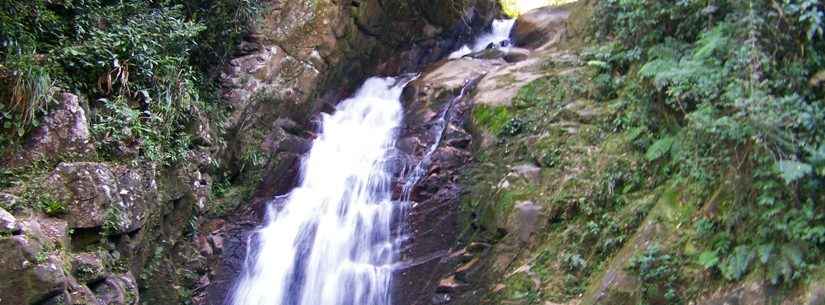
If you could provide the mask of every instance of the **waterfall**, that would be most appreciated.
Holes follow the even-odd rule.
[[[515,23],[515,19],[501,19],[499,20],[494,20],[491,27],[490,31],[476,38],[472,45],[465,45],[460,48],[449,55],[449,59],[453,59],[460,58],[466,55],[484,50],[492,43],[498,47],[507,48],[509,47],[509,37]],[[507,41],[507,44],[501,45],[503,41]]]
[[[353,97],[340,102],[333,115],[322,114],[322,130],[302,164],[299,186],[289,193],[280,205],[269,204],[265,224],[250,237],[249,248],[243,272],[229,302],[234,305],[389,305],[392,269],[397,255],[397,237],[392,234],[393,219],[401,205],[391,200],[393,172],[389,164],[395,156],[395,143],[402,121],[401,93],[410,78],[369,78]]]

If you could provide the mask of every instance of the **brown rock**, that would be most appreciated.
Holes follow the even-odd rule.
[[[530,56],[530,51],[522,48],[513,47],[508,49],[506,53],[503,57],[504,60],[510,63],[520,62],[525,60]]]
[[[10,305],[31,304],[43,301],[52,296],[59,294],[65,287],[65,277],[62,270],[63,265],[57,256],[45,254],[42,244],[35,240],[22,235],[6,237],[0,238],[0,273],[4,277],[0,282],[0,305]]]
[[[104,278],[106,270],[100,257],[95,253],[81,253],[73,256],[71,260],[72,266],[71,271],[73,276],[81,283],[89,283],[98,281]]]
[[[458,283],[455,276],[450,276],[439,280],[439,284],[437,288],[436,287],[436,292],[441,293],[452,293],[465,285]]]
[[[529,11],[529,12],[518,17],[511,34],[516,46],[531,49],[536,49],[546,45],[558,42],[562,37],[566,31],[566,22],[570,14],[568,10],[550,6]]]
[[[93,291],[97,297],[99,303],[110,305],[135,305],[140,303],[139,296],[138,287],[134,278],[130,273],[109,276],[93,289]]]

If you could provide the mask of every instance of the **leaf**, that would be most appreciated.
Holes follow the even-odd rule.
[[[674,140],[672,137],[669,136],[664,138],[660,139],[651,145],[647,150],[645,157],[648,161],[653,161],[658,159],[662,157],[669,152],[673,144]]]
[[[790,244],[783,244],[781,251],[784,257],[785,257],[795,266],[802,266],[804,262],[804,256],[801,249],[797,246]]]
[[[610,66],[607,62],[596,60],[590,60],[592,61],[588,61],[587,64],[589,66],[595,67],[603,69],[609,69],[610,67]]]
[[[699,255],[698,261],[705,269],[709,269],[714,267],[718,265],[719,261],[719,257],[715,251],[705,251]]]
[[[778,170],[785,181],[787,185],[807,175],[812,173],[813,169],[811,165],[797,161],[791,160],[782,160],[777,163]]]
[[[738,280],[747,273],[749,267],[754,255],[749,246],[745,245],[740,245],[734,249],[733,253],[725,259],[720,268],[724,276],[729,280]]]
[[[772,254],[774,246],[773,244],[763,244],[765,245],[761,245],[757,248],[758,252],[759,258],[762,264],[766,264],[770,258]]]

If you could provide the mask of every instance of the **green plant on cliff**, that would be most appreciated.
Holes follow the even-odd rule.
[[[54,198],[47,193],[42,194],[38,199],[39,202],[38,207],[46,214],[50,216],[58,216],[67,213],[67,208],[66,204],[62,201]]]
[[[647,160],[659,167],[659,175],[684,177],[710,187],[722,181],[731,181],[733,187],[714,198],[707,198],[714,207],[705,220],[716,225],[702,227],[704,238],[698,242],[704,248],[696,259],[703,267],[718,271],[727,280],[739,280],[754,269],[763,270],[766,278],[774,283],[794,281],[804,276],[810,264],[822,261],[825,236],[825,207],[816,203],[825,201],[822,186],[825,181],[825,89],[816,76],[825,70],[824,7],[820,2],[808,0],[764,1],[676,1],[607,0],[598,2],[593,29],[603,46],[591,50],[587,59],[602,70],[602,78],[613,79],[604,82],[610,91],[611,106],[622,111],[613,122],[617,130],[641,131],[635,143]]]
[[[642,305],[647,304],[650,299],[661,299],[672,305],[678,305],[683,303],[677,288],[679,277],[679,259],[671,254],[663,253],[658,244],[651,244],[644,251],[630,260],[628,269],[638,275],[641,280],[640,284]]]
[[[5,147],[17,143],[32,129],[40,125],[40,119],[48,110],[53,101],[54,89],[54,83],[47,69],[37,65],[33,58],[35,54],[9,54],[4,63],[0,64],[0,88],[4,88],[0,92],[0,145]]]
[[[7,148],[19,143],[47,112],[51,94],[58,88],[86,96],[93,116],[91,121],[104,158],[123,159],[127,155],[114,153],[125,146],[134,145],[139,157],[167,164],[178,162],[192,144],[187,139],[188,129],[195,117],[202,115],[217,119],[223,118],[223,107],[214,103],[218,98],[215,83],[220,67],[232,53],[258,13],[259,3],[249,0],[165,0],[149,1],[127,0],[122,1],[90,0],[81,1],[11,0],[0,3],[0,99],[0,144]],[[139,125],[145,132],[115,135],[110,132],[123,128],[114,116],[128,112],[139,112],[139,119],[130,121],[131,127]],[[112,111],[113,105],[121,111]]]

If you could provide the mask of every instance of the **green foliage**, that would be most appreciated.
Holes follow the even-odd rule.
[[[3,2],[0,14],[0,99],[0,145],[17,144],[48,110],[54,88],[60,87],[68,91],[84,95],[91,103],[92,123],[103,157],[120,159],[128,155],[168,164],[179,161],[191,145],[186,134],[192,118],[203,114],[221,119],[223,107],[212,103],[219,98],[213,82],[226,59],[230,56],[249,27],[249,22],[257,16],[259,4],[252,0],[126,0],[122,1],[92,0],[77,1],[12,0]],[[131,155],[122,151],[127,146],[138,152]]]
[[[638,275],[642,282],[641,286],[642,304],[648,304],[649,299],[654,299],[663,298],[667,304],[683,304],[682,300],[676,287],[679,279],[679,260],[675,257],[669,254],[662,252],[658,244],[652,244],[641,253],[630,260],[628,269]]]
[[[731,254],[719,265],[724,277],[730,280],[737,280],[744,276],[748,270],[748,268],[755,256],[755,253],[746,245],[740,245],[735,248]]]
[[[38,205],[41,210],[46,214],[50,216],[58,216],[67,213],[67,208],[66,204],[62,201],[54,198],[47,193],[42,194],[44,195],[39,196],[38,201]]]
[[[673,144],[674,139],[671,137],[665,137],[660,139],[655,142],[650,146],[645,154],[645,158],[649,161],[653,161],[658,159],[666,155],[670,150]]]
[[[713,251],[705,251],[700,254],[698,258],[698,263],[704,267],[706,269],[710,269],[718,266],[720,261],[718,255]]]
[[[825,207],[813,203],[825,200],[821,191],[825,162],[825,128],[824,91],[814,78],[825,66],[825,55],[815,50],[825,49],[822,31],[824,6],[812,0],[760,1],[676,1],[607,0],[598,2],[594,30],[602,45],[586,52],[585,59],[602,74],[604,89],[613,91],[604,95],[614,99],[610,103],[618,112],[614,122],[615,128],[635,131],[634,143],[647,159],[661,165],[660,174],[684,177],[709,186],[729,180],[730,185],[716,215],[698,221],[694,227],[700,238],[696,261],[705,268],[718,271],[726,280],[739,280],[755,268],[763,269],[772,281],[791,281],[800,277],[812,261],[821,260]]]
[[[499,134],[503,136],[514,136],[524,131],[526,123],[522,120],[518,118],[511,118],[507,123],[503,125]]]
[[[494,134],[500,133],[504,127],[511,119],[510,111],[505,107],[493,107],[485,105],[476,105],[473,110],[473,120],[477,126],[481,126]]]
[[[800,179],[801,178],[810,174],[813,172],[813,168],[811,165],[791,160],[782,160],[777,163],[778,169],[786,183],[790,184],[791,183]]]
[[[15,54],[8,55],[4,63],[0,65],[0,144],[7,145],[17,143],[32,129],[40,125],[40,119],[48,110],[53,101],[54,89],[54,83],[47,69],[38,65],[33,58],[34,54]],[[3,75],[8,72],[11,75]]]

